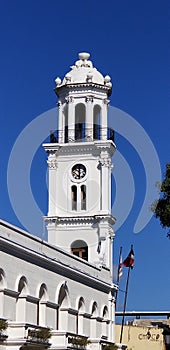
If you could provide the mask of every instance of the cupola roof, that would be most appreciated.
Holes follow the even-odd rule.
[[[107,75],[104,77],[94,66],[93,68],[93,63],[89,60],[90,54],[85,52],[82,52],[78,54],[79,60],[76,61],[74,65],[70,67],[71,69],[64,77],[62,81],[58,76],[55,80],[57,88],[68,84],[79,84],[90,83],[103,85],[111,89],[112,85],[110,81],[111,80],[109,76]]]

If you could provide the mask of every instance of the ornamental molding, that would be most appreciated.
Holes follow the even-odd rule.
[[[45,216],[44,219],[47,224],[52,226],[56,225],[65,226],[77,226],[81,225],[93,227],[97,224],[102,224],[111,226],[115,223],[116,219],[110,214],[104,214],[104,213],[100,215],[85,216],[73,217],[69,217],[49,216]],[[110,227],[109,231],[110,233],[114,230]]]
[[[67,226],[75,228],[75,226],[77,226],[81,225],[82,228],[82,225],[86,227],[91,227],[97,222],[94,216],[84,217],[50,217],[46,216],[44,219],[47,224],[48,225],[52,227],[57,226]]]
[[[49,154],[52,155],[56,154],[56,152],[60,149],[61,145],[59,144],[53,143],[55,144],[50,143],[46,143],[42,145],[47,153],[51,153]]]
[[[104,140],[94,141],[90,141],[78,142],[74,140],[72,140],[72,142],[56,144],[45,144],[43,145],[46,151],[51,153],[54,152],[58,155],[67,154],[65,155],[75,154],[80,155],[80,151],[82,155],[85,154],[90,154],[95,156],[95,157],[100,155],[102,151],[107,151],[109,156],[112,157],[116,149],[116,147],[113,143],[112,141],[108,140],[102,141]]]
[[[112,157],[116,150],[116,145],[112,142],[114,141],[108,140],[104,140],[106,141],[101,140],[100,141],[96,141],[94,142],[97,149],[101,152],[103,151],[103,150],[108,152],[109,156]]]
[[[117,219],[110,214],[109,215],[107,214],[102,213],[104,214],[96,215],[95,217],[98,222],[104,224],[108,223],[112,226],[114,223],[115,225],[116,220]],[[113,229],[111,228],[110,228],[111,230]]]
[[[89,88],[96,88],[100,90],[104,90],[108,92],[109,90],[110,92],[111,88],[112,87],[96,83],[90,82],[83,82],[81,83],[68,83],[55,88],[55,92],[57,92],[62,89],[66,89],[67,90],[71,88],[76,88],[74,87],[79,88],[79,87],[82,88],[82,87]]]

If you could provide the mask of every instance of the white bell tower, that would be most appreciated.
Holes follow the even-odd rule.
[[[47,224],[48,238],[49,243],[57,246],[86,260],[90,263],[102,266],[111,270],[112,264],[112,241],[114,236],[114,232],[112,226],[115,221],[111,213],[111,172],[112,166],[111,159],[115,151],[116,147],[114,143],[114,132],[108,127],[107,118],[109,99],[112,85],[109,76],[104,77],[93,65],[89,59],[90,55],[87,53],[80,53],[78,61],[71,67],[71,71],[65,75],[64,79],[57,78],[55,92],[58,97],[58,106],[59,110],[58,121],[58,131],[51,134],[50,143],[43,145],[48,154],[49,180],[49,201],[48,214],[45,219]]]

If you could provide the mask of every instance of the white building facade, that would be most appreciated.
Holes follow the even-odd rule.
[[[111,84],[109,76],[103,77],[92,64],[87,53],[79,53],[79,59],[63,79],[57,78],[55,91],[58,97],[58,130],[50,134],[50,142],[43,145],[48,157],[47,161],[49,172],[49,188],[48,211],[47,215],[44,219],[46,223],[48,235],[48,243],[30,234],[3,221],[0,222],[0,349],[22,350],[29,349],[44,349],[49,347],[56,350],[73,349],[78,347],[97,350],[102,350],[115,343],[114,327],[115,319],[114,294],[117,287],[112,283],[113,279],[112,264],[113,266],[112,245],[114,237],[113,225],[115,221],[111,213],[111,179],[112,159],[115,149],[113,130],[108,128],[107,120],[108,106],[109,102],[108,98],[111,93]],[[7,320],[7,329],[3,330],[1,326]],[[51,338],[47,339],[50,332]]]

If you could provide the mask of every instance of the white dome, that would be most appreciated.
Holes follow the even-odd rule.
[[[91,54],[84,52],[78,54],[79,60],[75,62],[75,65],[71,66],[71,71],[68,72],[65,76],[61,84],[57,84],[57,86],[61,86],[63,85],[73,83],[71,84],[78,83],[86,83],[90,82],[108,86],[106,85],[108,84],[108,80],[104,78],[102,74],[95,68],[94,68],[92,63],[89,59],[90,55]],[[109,88],[110,86],[111,82],[109,80]]]

